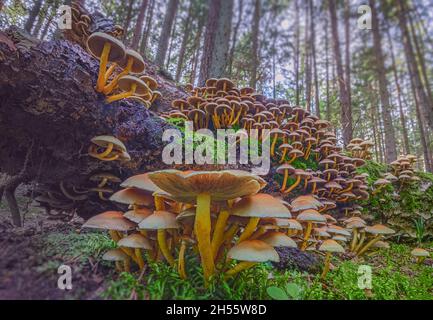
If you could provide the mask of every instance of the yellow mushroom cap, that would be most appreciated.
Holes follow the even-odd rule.
[[[124,218],[122,212],[114,211],[108,211],[97,215],[91,218],[84,223],[82,227],[85,228],[103,229],[107,230],[126,231],[132,230],[136,228],[136,224]]]
[[[111,143],[114,145],[115,149],[126,152],[127,150],[125,145],[118,139],[112,136],[103,135],[101,136],[97,136],[91,139],[91,142],[101,147],[106,147]]]
[[[128,257],[126,253],[119,249],[111,249],[113,250],[108,250],[102,257],[103,260],[110,261],[124,261],[128,259]]]
[[[395,232],[395,231],[385,226],[380,224],[377,224],[373,226],[369,226],[365,227],[365,231],[372,234],[377,235],[394,234]]]
[[[271,231],[272,232],[268,232],[259,239],[260,240],[274,247],[286,247],[297,248],[297,246],[296,242],[285,234],[281,232]]]
[[[158,230],[159,229],[176,229],[180,227],[180,226],[176,219],[176,215],[168,211],[154,211],[154,213],[141,221],[139,224],[139,228],[142,229]]]
[[[119,40],[105,33],[95,32],[89,36],[87,43],[87,47],[89,52],[94,56],[98,58],[102,57],[103,48],[106,43],[110,43],[111,47],[110,52],[108,59],[109,62],[118,62],[124,58],[125,54],[125,47],[123,43]]]
[[[275,198],[268,194],[259,193],[255,195],[246,197],[237,202],[233,207],[231,213],[232,215],[244,217],[272,218],[291,218],[291,214],[288,208],[282,204],[280,200]]]
[[[263,262],[270,261],[279,262],[279,256],[273,247],[266,243],[260,240],[246,240],[236,245],[230,249],[227,255],[229,258],[234,259],[241,261],[256,262]]]
[[[123,182],[122,181],[121,187],[128,188],[134,187],[135,188],[152,193],[160,191],[160,190],[152,181],[149,177],[149,176],[148,172],[143,174],[136,175],[130,177]]]
[[[420,257],[429,257],[430,255],[428,251],[424,249],[420,248],[415,248],[411,251],[411,255],[413,256]]]
[[[330,252],[341,253],[345,252],[344,248],[334,240],[330,239],[327,239],[320,245],[319,250],[320,251]]]
[[[142,205],[147,206],[151,206],[153,203],[153,197],[147,192],[140,189],[134,188],[127,188],[117,192],[110,197],[110,200],[116,202],[124,204]]]
[[[178,201],[186,203],[195,203],[197,195],[204,194],[209,194],[214,201],[222,201],[229,200],[257,193],[260,189],[260,185],[255,176],[246,172],[238,171],[202,171],[185,173],[181,171],[168,169],[149,173],[149,176],[154,183],[165,192],[169,193],[172,197]]]
[[[153,248],[149,240],[139,233],[135,233],[130,235],[119,240],[117,244],[122,247],[133,248],[143,249],[150,250]]]
[[[145,218],[152,214],[152,212],[150,209],[146,208],[139,208],[141,209],[131,210],[126,212],[123,216],[127,219],[136,223],[139,223]]]

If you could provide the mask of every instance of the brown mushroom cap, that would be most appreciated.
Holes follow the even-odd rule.
[[[126,52],[124,44],[119,40],[105,33],[95,32],[88,37],[87,43],[87,47],[89,52],[95,57],[100,58],[102,54],[105,43],[110,43],[111,47],[110,53],[108,57],[108,62],[118,62],[122,60],[125,56],[125,52]]]
[[[417,257],[429,257],[430,255],[428,251],[424,249],[420,248],[415,248],[411,251],[411,255]]]
[[[158,84],[156,80],[153,78],[149,76],[141,76],[140,79],[141,80],[146,83],[150,90],[154,91],[155,90],[158,88]]]
[[[261,193],[251,196],[245,197],[239,201],[234,205],[232,209],[231,214],[236,216],[247,217],[272,218],[291,218],[291,214],[288,208],[282,204],[280,200],[275,198],[268,194]]]
[[[225,201],[257,193],[261,187],[257,177],[245,171],[236,170],[214,171],[203,171],[188,173],[184,173],[177,170],[163,170],[149,173],[149,177],[158,187],[172,195],[176,199],[181,202],[188,203],[194,203],[198,194],[210,194],[213,201]]]
[[[147,239],[142,235],[139,233],[135,233],[130,235],[119,240],[117,244],[122,247],[133,248],[152,250],[152,246],[148,239]]]
[[[100,135],[102,136],[97,136],[91,139],[91,142],[101,147],[106,147],[111,143],[113,144],[115,149],[125,152],[127,151],[126,146],[118,139],[112,136],[104,135]]]
[[[123,216],[127,219],[136,223],[139,223],[145,218],[152,214],[152,212],[150,209],[146,208],[139,208],[141,209],[127,211]]]
[[[132,188],[127,188],[117,192],[110,197],[110,200],[116,202],[124,204],[151,206],[153,203],[153,197],[146,191],[140,190],[142,189]]]
[[[150,91],[149,87],[147,86],[145,82],[144,82],[138,78],[133,76],[126,75],[126,76],[121,77],[118,82],[118,85],[121,90],[126,92],[130,91],[133,84],[137,84],[136,90],[134,94],[140,96],[146,96]]]
[[[132,230],[136,228],[136,224],[131,221],[127,219],[123,216],[122,212],[114,211],[108,211],[97,215],[91,218],[84,223],[82,227],[85,228],[103,229],[107,230],[126,231]]]
[[[330,239],[328,239],[324,241],[319,248],[319,251],[330,252],[341,253],[345,252],[344,248],[334,240]]]
[[[103,260],[110,261],[124,261],[128,259],[128,257],[126,253],[125,253],[120,249],[111,249],[113,250],[108,250],[102,257]]]
[[[308,209],[303,211],[295,218],[299,221],[303,222],[307,222],[320,223],[325,224],[326,222],[326,218],[317,211],[313,209]]]
[[[365,231],[372,234],[377,235],[395,234],[395,231],[385,226],[380,224],[377,224],[373,226],[369,226],[365,227]]]
[[[119,66],[123,67],[121,68],[126,68],[129,59],[132,59],[133,62],[132,67],[130,73],[135,73],[135,74],[143,72],[145,68],[145,64],[143,59],[141,55],[137,52],[133,50],[127,48],[125,56],[123,60],[119,62]]]
[[[286,247],[297,248],[297,245],[295,241],[282,232],[270,231],[258,239],[272,246],[273,247]]]
[[[273,247],[266,243],[260,240],[246,240],[236,245],[230,249],[227,255],[229,258],[234,259],[241,261],[258,262],[263,262],[270,261],[279,262],[279,256]]]
[[[291,202],[292,210],[294,212],[296,212],[308,209],[313,209],[317,210],[324,205],[312,195],[303,195],[296,198]]]
[[[145,173],[143,174],[136,175],[130,177],[123,182],[122,181],[121,187],[131,188],[132,187],[153,193],[161,190],[152,182],[152,181],[149,177],[149,173]]]
[[[139,224],[139,228],[142,229],[158,230],[159,229],[176,229],[180,227],[180,226],[176,219],[176,215],[168,211],[154,211],[154,213],[141,221]]]

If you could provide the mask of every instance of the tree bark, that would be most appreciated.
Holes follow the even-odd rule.
[[[344,79],[344,73],[342,63],[340,48],[340,43],[338,33],[338,24],[336,8],[336,0],[329,0],[329,8],[334,49],[335,62],[338,80],[341,110],[341,120],[343,140],[344,145],[348,145],[351,140],[353,135],[352,120],[351,107]]]
[[[168,46],[172,29],[176,14],[177,8],[180,0],[169,0],[164,18],[163,24],[158,44],[157,52],[155,60],[155,64],[162,68],[164,67],[164,63],[166,58]]]
[[[176,23],[173,23],[172,29],[171,32],[169,45],[168,49],[167,58],[165,65],[165,69],[168,70],[170,64],[172,51],[175,38],[176,32]]]
[[[311,10],[308,0],[305,4],[306,8],[305,9],[305,37],[304,41],[305,47],[305,84],[305,93],[306,109],[311,113],[311,93],[312,89],[311,82],[312,77],[311,70],[311,61],[310,42],[309,29],[310,25],[309,20],[310,22],[310,17],[309,10]]]
[[[142,36],[143,31],[143,27],[148,1],[149,0],[142,0],[139,13],[135,27],[133,37],[131,44],[131,48],[134,50],[138,50],[140,40]]]
[[[299,0],[295,0],[295,25],[296,29],[295,34],[295,50],[294,59],[295,87],[295,104],[298,106],[300,103],[300,98],[299,77],[299,67],[300,45],[300,28],[299,7]]]
[[[193,84],[195,81],[197,72],[198,62],[199,62],[200,44],[201,40],[205,22],[206,20],[206,14],[203,14],[199,19],[197,30],[196,32],[193,46],[192,51],[193,52],[191,60],[191,70],[189,82]]]
[[[29,14],[29,16],[25,24],[24,30],[30,33],[37,18],[41,9],[43,1],[41,0],[36,0]]]
[[[220,78],[225,76],[229,43],[231,30],[231,20],[233,8],[233,0],[211,0],[208,8],[207,21],[203,49],[201,60],[199,78],[199,85],[204,85],[205,81],[210,78]]]
[[[126,41],[128,33],[129,28],[131,23],[133,7],[134,3],[135,0],[129,0],[129,2],[127,8],[127,12],[123,26],[123,33],[124,31],[123,37],[123,41]]]
[[[254,0],[254,9],[252,26],[251,33],[252,37],[251,58],[252,56],[251,63],[251,70],[250,87],[256,89],[257,80],[258,76],[258,67],[260,63],[259,60],[259,32],[261,12],[261,0]]]
[[[386,75],[386,69],[384,63],[385,58],[382,49],[382,38],[380,32],[380,28],[376,6],[373,0],[369,0],[371,9],[372,19],[373,46],[375,58],[375,68],[379,84],[379,90],[381,103],[382,105],[385,140],[385,161],[389,163],[397,159],[397,153],[394,128],[392,123],[391,108],[388,89],[388,85]]]
[[[232,41],[229,54],[228,70],[228,74],[232,77],[233,77],[233,73],[232,75],[233,69],[234,55],[236,47],[238,34],[239,29],[242,22],[243,10],[243,0],[239,0],[238,5],[238,17],[234,30],[233,29]]]
[[[188,9],[188,13],[184,23],[183,30],[183,35],[181,45],[179,52],[175,77],[175,81],[179,83],[182,73],[186,50],[188,42],[189,42],[191,30],[191,26],[192,12],[193,6],[192,2],[191,2]]]
[[[147,48],[148,42],[152,28],[153,17],[155,2],[156,0],[151,0],[149,12],[148,13],[146,26],[144,31],[143,34],[140,47],[140,53],[144,55]]]
[[[311,44],[312,56],[314,72],[315,100],[315,110],[316,116],[320,118],[321,117],[320,102],[320,96],[319,87],[318,74],[316,56],[316,39],[315,24],[316,26],[315,16],[314,5],[312,0],[310,0],[311,19]]]
[[[351,92],[351,56],[350,43],[351,45],[350,36],[350,5],[349,0],[345,0],[344,3],[344,19],[345,41],[345,83],[348,96],[349,104],[351,105],[352,103]]]
[[[329,26],[329,22],[328,18],[326,18],[325,23],[325,67],[326,87],[326,119],[327,121],[331,121],[331,117],[330,98],[330,91],[329,70],[329,30],[328,32]]]

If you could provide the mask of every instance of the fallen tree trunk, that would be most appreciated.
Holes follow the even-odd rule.
[[[161,119],[138,103],[132,101],[124,100],[109,104],[105,103],[105,96],[96,92],[94,88],[98,73],[98,61],[87,53],[82,47],[69,41],[63,40],[40,42],[27,36],[17,29],[12,29],[0,33],[0,171],[13,177],[20,174],[20,182],[34,181],[46,188],[58,188],[58,184],[63,181],[70,187],[74,186],[84,188],[96,186],[87,180],[92,174],[100,172],[110,172],[122,178],[141,172],[161,167],[162,132],[168,125]],[[124,165],[119,162],[103,162],[87,155],[90,139],[98,135],[110,135],[115,136],[124,142],[132,159]],[[156,102],[154,108],[166,109],[173,97],[181,97],[186,94],[170,82],[159,75],[149,66],[149,73],[158,81],[163,98]],[[81,215],[95,214],[95,210],[110,208],[113,204],[99,200],[95,193],[87,199],[72,206]],[[26,154],[29,160],[25,164]]]

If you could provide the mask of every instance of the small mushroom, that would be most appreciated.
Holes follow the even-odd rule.
[[[150,90],[144,82],[138,78],[131,76],[124,76],[118,80],[118,84],[119,88],[124,92],[114,95],[107,97],[107,103],[111,103],[123,99],[133,96],[134,94],[140,96],[144,96],[148,94]]]
[[[416,257],[417,264],[421,264],[425,259],[425,258],[430,256],[429,252],[427,250],[420,248],[415,248],[411,251],[411,255],[415,257]]]
[[[325,279],[330,267],[330,262],[332,253],[342,253],[345,251],[343,247],[334,240],[330,239],[328,239],[323,242],[319,248],[319,251],[326,252],[324,267],[321,275],[321,279]]]

